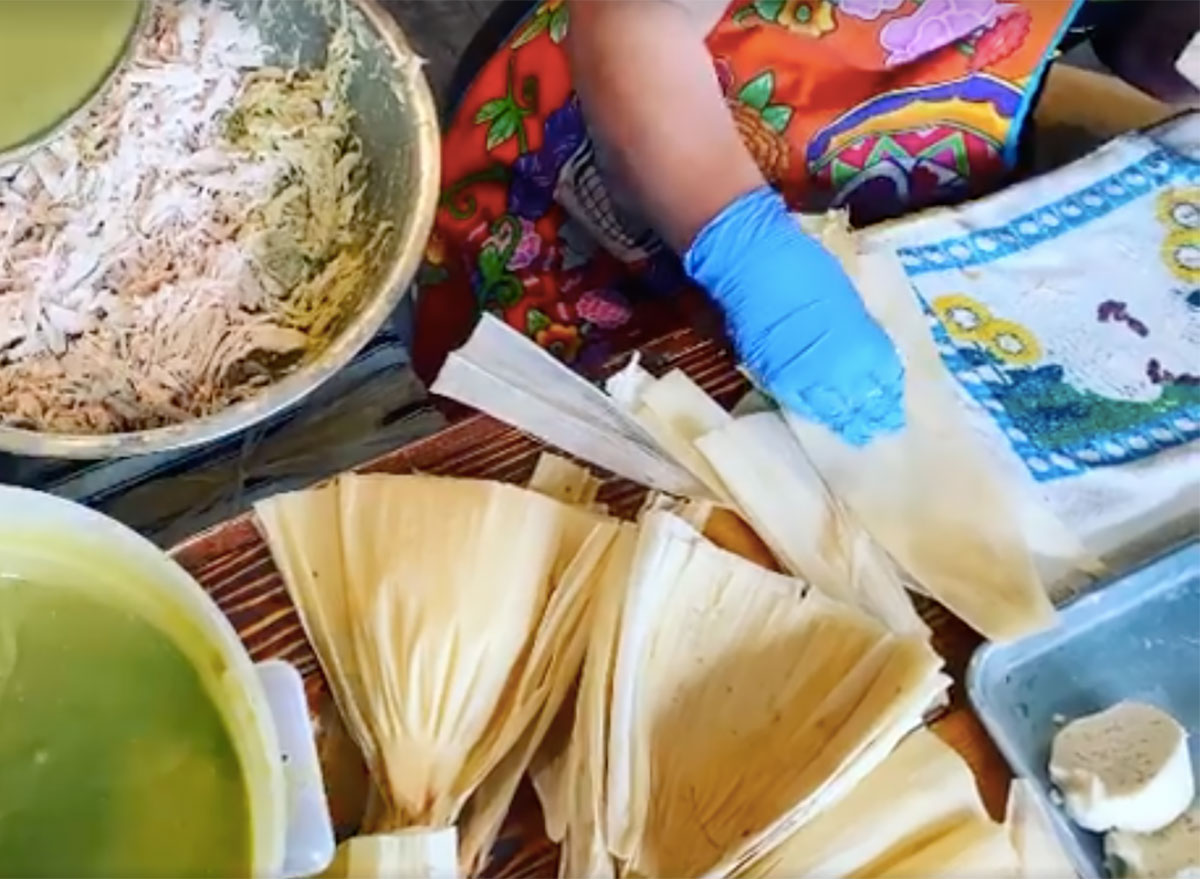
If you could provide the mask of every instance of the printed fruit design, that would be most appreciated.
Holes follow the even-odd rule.
[[[768,181],[777,182],[784,178],[789,167],[791,147],[783,134],[792,117],[792,107],[771,102],[775,83],[773,72],[769,70],[759,73],[732,94],[733,75],[727,60],[722,58],[715,61],[717,73],[740,136]]]
[[[1014,9],[1009,8],[997,16],[996,21],[982,32],[974,41],[970,64],[971,70],[981,70],[996,64],[1012,55],[1021,47],[1031,30],[1032,14],[1022,6]]]
[[[735,11],[731,17],[734,22],[745,27],[761,22],[774,24],[801,35],[815,38],[819,38],[835,30],[834,3],[829,0],[753,0]]]

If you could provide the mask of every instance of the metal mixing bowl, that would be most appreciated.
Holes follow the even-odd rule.
[[[418,59],[395,20],[376,0],[232,0],[232,4],[258,25],[280,64],[321,64],[334,25],[344,14],[356,37],[358,60],[348,92],[356,114],[355,127],[370,166],[365,200],[367,221],[387,219],[394,229],[355,301],[350,304],[328,345],[251,398],[212,414],[171,426],[126,433],[86,435],[58,434],[0,426],[0,450],[31,456],[90,459],[137,455],[198,445],[239,432],[300,400],[349,362],[377,332],[405,294],[417,270],[434,219],[440,178],[440,146],[435,105]]]

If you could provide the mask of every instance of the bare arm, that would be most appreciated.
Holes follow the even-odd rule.
[[[681,0],[571,0],[571,26],[567,40],[572,74],[594,134],[602,140],[625,184],[630,185],[653,224],[676,251],[684,251],[702,227],[737,197],[763,185],[765,181],[738,134],[722,96],[704,40],[709,9],[703,1],[686,4]]]
[[[721,92],[704,39],[710,23],[711,0],[572,0],[568,50],[574,81],[592,132],[612,163],[610,171],[620,175],[665,240],[683,255],[683,267],[723,310],[727,331],[742,360],[782,405],[831,428],[849,442],[860,443],[903,425],[903,367],[886,333],[872,320],[838,261],[800,230],[781,196],[769,188],[742,141]]]

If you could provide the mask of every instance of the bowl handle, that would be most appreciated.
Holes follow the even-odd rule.
[[[263,686],[276,729],[280,747],[283,770],[287,815],[286,843],[282,879],[294,879],[319,873],[329,865],[334,853],[334,835],[302,679],[294,667],[283,660],[268,660],[255,665],[256,671]]]

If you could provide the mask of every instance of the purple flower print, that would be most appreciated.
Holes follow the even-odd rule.
[[[509,270],[518,270],[527,267],[532,264],[541,251],[542,239],[535,229],[533,222],[523,217],[520,220],[522,231],[521,238],[507,264]]]
[[[904,0],[841,0],[838,4],[838,11],[843,14],[863,20],[872,21],[884,13],[896,11],[903,4]]]
[[[963,38],[978,29],[991,26],[1010,6],[993,0],[925,0],[911,15],[889,21],[880,31],[880,43],[888,55],[886,62],[890,67],[906,63]]]
[[[615,329],[627,323],[633,313],[628,302],[618,291],[604,289],[594,289],[583,293],[576,303],[576,312],[578,316],[603,329]]]
[[[567,160],[582,144],[586,136],[586,128],[577,96],[573,92],[566,102],[547,117],[544,127],[543,143],[540,149],[524,153],[517,158],[512,167],[512,176],[508,192],[508,213],[534,221],[544,215],[552,203],[554,189],[559,172]]]

